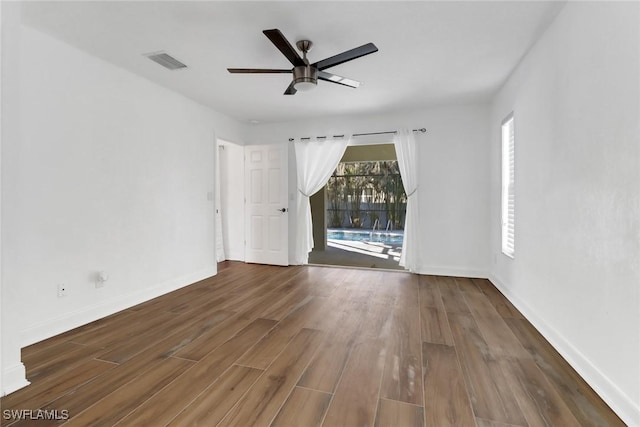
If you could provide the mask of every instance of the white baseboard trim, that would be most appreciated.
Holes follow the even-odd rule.
[[[228,252],[230,253],[226,253],[226,259],[232,261],[243,261],[244,263],[244,252],[242,251],[237,252],[231,251]]]
[[[456,267],[428,266],[420,266],[415,273],[425,275],[448,276],[455,277],[478,278],[488,278],[487,270],[473,269],[467,269]]]
[[[41,322],[20,332],[21,339],[20,346],[23,347],[43,340],[107,316],[141,303],[181,288],[217,274],[217,265],[213,265],[197,272],[166,281],[155,286],[124,295],[119,296],[72,312],[66,313],[61,316]]]
[[[640,405],[634,401],[622,391],[586,357],[567,339],[548,323],[523,301],[510,291],[503,281],[494,275],[489,275],[489,279],[504,295],[526,318],[561,355],[628,426],[640,427]]]
[[[26,380],[26,371],[25,367],[21,362],[12,366],[3,369],[2,374],[2,386],[3,384],[2,396],[9,394],[22,388],[30,384],[30,382]]]

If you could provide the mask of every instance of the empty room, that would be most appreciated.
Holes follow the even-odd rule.
[[[640,426],[640,2],[633,1],[0,1],[0,388],[1,426],[478,426]]]

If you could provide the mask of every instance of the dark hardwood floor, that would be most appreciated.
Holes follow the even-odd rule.
[[[413,275],[401,272],[315,267],[281,267],[222,262],[218,275],[23,349],[23,358],[31,385],[1,399],[2,425],[129,426],[396,426],[618,426],[624,424],[511,304],[487,280]],[[56,416],[59,420],[29,419]]]

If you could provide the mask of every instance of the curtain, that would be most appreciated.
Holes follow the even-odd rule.
[[[401,176],[404,188],[407,195],[407,202],[402,252],[399,264],[411,272],[415,272],[419,269],[420,245],[420,222],[418,194],[418,176],[417,167],[418,163],[417,148],[414,134],[411,130],[403,129],[397,132],[394,138],[394,144]]]
[[[327,182],[339,163],[346,149],[350,138],[324,138],[316,140],[295,141],[294,145],[297,169],[297,205],[295,259],[296,264],[308,264],[308,253],[314,248],[311,209],[309,197],[321,189]]]

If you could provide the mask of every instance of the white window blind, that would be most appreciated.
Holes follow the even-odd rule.
[[[502,225],[502,252],[506,255],[513,258],[515,253],[515,147],[514,124],[514,117],[512,112],[502,123],[502,201],[501,205]]]

